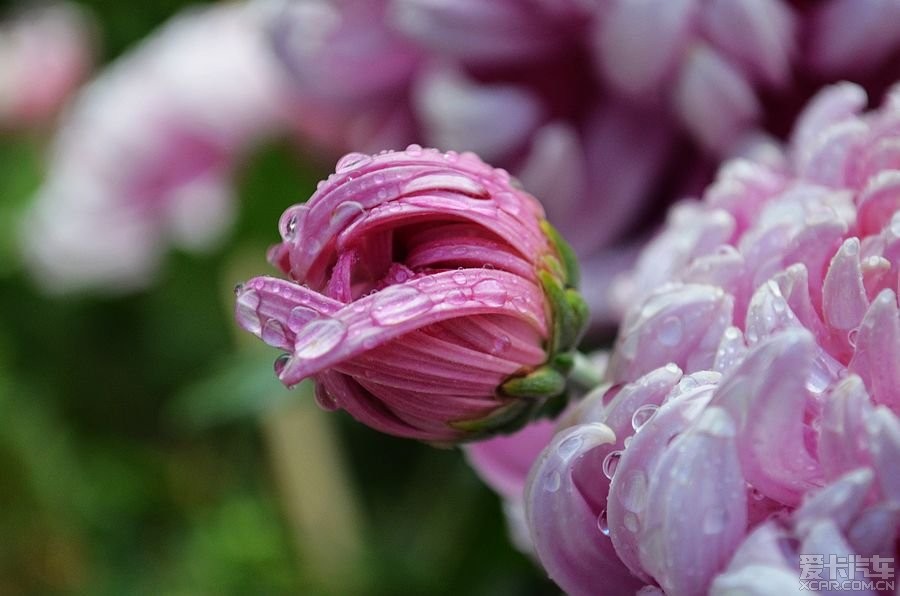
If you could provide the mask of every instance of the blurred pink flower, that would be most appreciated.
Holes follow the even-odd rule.
[[[789,3],[782,0],[608,0],[594,23],[591,34],[596,65],[605,80],[617,91],[641,103],[661,103],[670,109],[681,123],[705,148],[718,154],[726,154],[760,119],[763,113],[758,90],[784,88],[791,81],[791,67],[796,47],[796,17]]]
[[[288,353],[276,361],[276,373],[287,387],[314,376],[319,403],[324,407],[345,409],[358,420],[382,432],[436,442],[454,442],[521,425],[550,399],[563,393],[574,347],[586,322],[587,310],[574,288],[578,272],[570,251],[544,219],[540,204],[503,171],[486,165],[472,153],[444,153],[411,145],[405,151],[347,155],[338,162],[336,172],[321,184],[309,202],[290,207],[279,222],[283,241],[271,249],[269,259],[294,281],[258,277],[237,288],[236,317],[241,327]]]
[[[0,130],[19,129],[45,124],[54,117],[72,93],[88,74],[93,62],[92,24],[87,14],[75,4],[52,5],[27,9],[9,21],[0,24]]]
[[[823,90],[805,109],[784,152],[759,161],[737,160],[725,164],[701,201],[686,201],[674,209],[662,233],[644,250],[635,273],[617,289],[628,308],[608,368],[608,384],[583,400],[535,464],[526,492],[526,514],[535,550],[551,577],[570,594],[623,593],[649,583],[671,595],[713,593],[775,594],[799,587],[799,554],[897,556],[900,536],[900,306],[900,87],[894,87],[878,110],[863,114],[865,92],[850,83]]]
[[[374,152],[384,148],[405,146],[415,138],[414,121],[409,109],[409,90],[422,58],[421,51],[388,27],[384,20],[386,0],[305,0],[300,2],[276,1],[270,28],[273,47],[293,80],[293,117],[290,121],[305,141],[333,154],[338,154],[351,150]]]
[[[231,172],[236,157],[253,141],[272,131],[284,119],[280,72],[269,52],[263,26],[268,15],[262,4],[230,4],[194,11],[178,18],[126,56],[122,57],[80,92],[64,119],[52,150],[47,176],[23,225],[23,253],[38,282],[54,291],[101,285],[118,290],[147,285],[170,241],[193,250],[211,246],[231,222],[234,211]]]

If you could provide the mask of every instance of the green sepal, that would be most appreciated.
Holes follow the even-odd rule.
[[[550,242],[560,259],[565,270],[565,281],[568,287],[578,288],[580,282],[580,272],[577,258],[574,251],[558,231],[546,220],[541,220],[540,225],[541,229]]]
[[[546,398],[561,394],[565,390],[566,380],[564,375],[550,366],[543,366],[527,375],[513,378],[500,385],[502,393],[510,397],[525,398]]]
[[[553,319],[552,324],[553,328],[548,353],[553,354],[568,351],[575,348],[583,333],[588,321],[588,310],[586,304],[575,289],[564,289],[556,278],[547,271],[540,271],[538,275],[545,295],[550,305]]]
[[[564,348],[569,349],[574,349],[578,344],[587,329],[590,317],[590,314],[588,306],[579,292],[575,289],[570,288],[566,290],[566,298],[567,304],[572,314],[571,343]]]
[[[504,433],[514,432],[532,420],[535,412],[537,403],[531,400],[513,399],[506,404],[498,408],[483,418],[472,420],[463,420],[453,421],[448,424],[453,428],[465,432],[466,436],[462,440],[475,440],[493,435],[499,432]]]
[[[541,257],[541,268],[538,270],[548,271],[556,278],[562,280],[566,280],[567,273],[561,261],[553,254],[546,254]]]
[[[575,355],[571,352],[564,352],[554,356],[550,363],[551,366],[562,374],[566,376],[572,371],[575,363]]]

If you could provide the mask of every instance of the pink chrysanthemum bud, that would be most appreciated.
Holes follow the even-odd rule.
[[[312,376],[317,382],[317,399],[325,408],[342,408],[367,425],[390,434],[440,442],[452,442],[512,428],[531,417],[550,398],[562,395],[574,348],[588,316],[576,290],[577,266],[567,246],[546,222],[540,205],[503,171],[488,166],[473,154],[442,153],[412,145],[405,151],[347,155],[307,203],[290,207],[279,222],[283,241],[270,251],[269,260],[291,276],[293,281],[264,277],[252,279],[237,290],[236,317],[242,327],[288,353],[276,361],[276,373],[287,387]]]

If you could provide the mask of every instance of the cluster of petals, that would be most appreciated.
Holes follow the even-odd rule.
[[[670,594],[777,594],[800,589],[801,555],[897,558],[900,529],[900,282],[900,87],[889,91],[879,108],[864,114],[867,98],[862,89],[846,82],[823,90],[803,111],[786,149],[726,163],[700,200],[685,201],[673,208],[662,232],[646,247],[634,272],[617,287],[619,300],[629,304],[601,386],[560,419],[557,432],[533,465],[522,498],[533,551],[552,578],[569,594],[625,593],[642,589]],[[536,452],[535,435],[470,458],[495,487],[522,487],[524,463],[512,463]],[[851,569],[850,580],[871,578],[869,563]],[[845,580],[847,574],[833,566],[819,580]]]
[[[7,22],[0,24],[0,131],[21,129],[46,124],[59,111],[73,91],[87,75],[93,62],[92,29],[89,16],[75,4],[52,4],[23,10]]]
[[[22,252],[37,281],[49,290],[58,291],[98,285],[124,291],[150,282],[166,245],[171,242],[191,250],[212,246],[234,217],[232,169],[236,158],[254,140],[271,133],[283,118],[281,83],[277,64],[271,59],[262,25],[270,16],[258,4],[231,4],[196,10],[172,21],[81,89],[66,113],[50,151],[47,174],[23,222]]]
[[[269,260],[292,279],[257,277],[236,288],[236,319],[243,328],[286,353],[275,362],[276,374],[289,387],[309,377],[315,378],[317,402],[327,409],[344,409],[361,422],[386,433],[445,444],[525,422],[546,399],[561,394],[571,361],[566,355],[576,343],[588,315],[572,286],[577,277],[572,256],[545,221],[539,202],[518,187],[506,171],[490,167],[473,154],[442,153],[413,144],[404,151],[346,155],[307,203],[291,206],[279,222],[283,241],[270,250]]]

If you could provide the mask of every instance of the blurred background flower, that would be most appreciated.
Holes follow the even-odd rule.
[[[273,379],[270,354],[238,338],[231,320],[234,283],[264,270],[265,247],[277,240],[272,224],[287,207],[312,194],[340,154],[422,145],[474,152],[517,177],[574,246],[583,262],[583,293],[592,306],[594,328],[585,347],[608,347],[624,311],[664,281],[703,274],[687,265],[701,253],[720,286],[752,282],[727,275],[737,252],[707,254],[725,237],[757,220],[761,203],[728,199],[732,192],[770,196],[788,176],[831,188],[847,184],[870,198],[858,205],[862,285],[812,331],[840,363],[852,353],[847,325],[871,307],[897,259],[879,229],[892,209],[891,178],[862,178],[893,145],[872,140],[869,163],[835,180],[835,152],[858,142],[858,121],[849,116],[818,149],[808,133],[795,132],[789,157],[782,149],[801,108],[825,83],[854,80],[876,106],[900,75],[900,18],[895,0],[254,0],[223,2],[81,0],[64,4],[14,3],[0,15],[0,404],[8,429],[1,441],[0,593],[451,593],[557,593],[541,572],[506,545],[500,506],[472,474],[459,451],[438,451],[376,435],[340,417],[321,418],[306,384],[289,394]],[[466,453],[488,483],[508,497],[505,507],[517,545],[531,550],[520,493],[526,466],[515,445],[532,455],[549,436],[545,431],[470,448]],[[724,170],[709,191],[733,220],[686,202],[664,215],[673,202],[706,189],[723,159],[748,159]],[[640,334],[624,333],[610,370],[630,382],[650,364],[624,354]],[[675,301],[677,314],[725,312],[723,299],[684,291]],[[845,87],[846,103],[832,103],[839,119],[859,108],[860,89]],[[824,514],[814,508],[799,514],[788,538],[804,540],[802,526]],[[832,279],[856,279],[852,247]],[[645,240],[664,219],[669,223],[628,275]],[[860,491],[883,473],[834,481]],[[749,308],[751,288],[734,292],[732,314]],[[834,240],[838,224],[825,217],[813,229]],[[724,588],[743,578],[738,558]],[[799,132],[830,118],[801,120]],[[776,265],[756,262],[763,277]],[[861,379],[869,365],[856,359]]]

